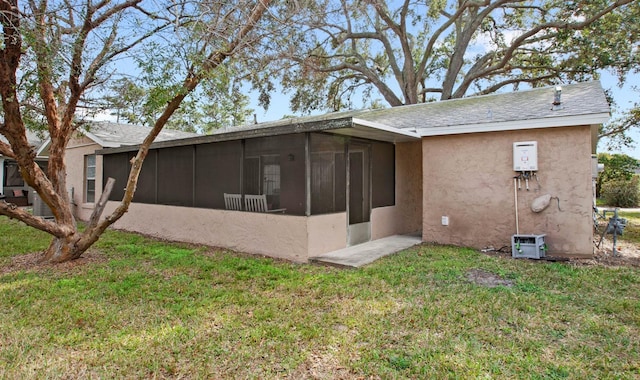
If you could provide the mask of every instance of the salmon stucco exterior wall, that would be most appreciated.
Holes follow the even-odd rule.
[[[67,189],[73,189],[73,198],[72,202],[76,218],[85,221],[89,219],[93,211],[94,206],[93,202],[87,202],[85,198],[85,180],[84,176],[85,166],[85,156],[95,154],[95,150],[103,148],[92,140],[83,136],[81,136],[71,139],[67,146],[65,157],[67,168]],[[102,179],[102,156],[97,154],[96,160],[95,196],[96,202],[101,194],[103,186]]]
[[[415,142],[397,143],[395,149],[395,206],[373,208],[371,219],[371,236],[373,240],[393,235],[410,233],[421,231],[422,227],[422,146],[420,141]]]
[[[222,247],[244,252],[265,255],[300,262],[307,262],[307,240],[308,226],[305,217],[196,208],[173,206],[132,203],[128,212],[113,225],[117,228],[137,232],[164,239]],[[120,202],[108,202],[104,214],[112,213]]]
[[[592,189],[590,159],[591,151],[591,128],[587,126],[537,129],[427,137],[422,139],[424,188],[423,197],[423,241],[434,242],[479,248],[510,246],[511,236],[516,233],[514,178],[517,174],[513,169],[513,142],[538,141],[538,180],[532,178],[529,182],[530,191],[526,191],[524,180],[521,191],[517,191],[518,200],[519,234],[547,234],[548,255],[565,256],[589,256],[593,253],[591,212],[592,208]],[[533,212],[530,207],[534,199],[545,194],[555,197],[546,209],[538,213]],[[449,226],[442,225],[442,216],[448,216]]]

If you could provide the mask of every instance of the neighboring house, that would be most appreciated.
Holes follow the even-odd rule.
[[[560,94],[554,87],[377,110],[355,111],[263,123],[209,135],[154,144],[144,164],[132,205],[114,226],[159,237],[223,247],[302,262],[320,254],[391,235],[420,232],[423,241],[480,248],[508,246],[517,229],[520,234],[546,234],[547,255],[592,256],[592,173],[591,156],[595,151],[597,127],[609,119],[609,107],[599,82],[591,82],[564,86]],[[98,197],[102,178],[113,177],[117,182],[105,212],[110,213],[122,198],[132,156],[137,147],[123,146],[97,152],[94,197]],[[241,201],[254,194],[263,195],[268,208],[280,210],[276,213],[262,213],[233,210],[239,206],[231,201],[234,197]],[[531,210],[532,201],[544,195],[553,197],[553,203],[539,213]],[[97,145],[107,147],[103,142],[68,154],[86,158]],[[86,218],[91,207],[86,194],[80,204],[87,205],[81,217]]]
[[[21,175],[17,162],[11,158],[0,155],[0,193],[7,198],[3,199],[19,206],[26,206],[33,204],[33,191],[24,181]],[[27,140],[35,151],[39,152],[45,140],[42,136],[37,133],[27,130]],[[46,170],[47,164],[47,156],[38,153],[36,159],[39,166]],[[4,136],[0,135],[0,141],[8,142]]]
[[[140,144],[148,134],[151,129],[147,127],[137,125],[121,124],[103,121],[87,122],[87,126],[79,129],[69,142],[67,146],[65,159],[67,167],[67,187],[72,200],[76,217],[81,220],[88,220],[99,197],[103,186],[102,174],[102,156],[94,154],[96,151],[105,148],[114,148]],[[157,136],[156,141],[173,140],[180,138],[198,136],[195,134],[174,130],[166,129]],[[50,140],[47,140],[39,151],[48,155]],[[123,182],[116,185],[124,187]]]

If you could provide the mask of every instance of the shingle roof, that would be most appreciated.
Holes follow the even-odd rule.
[[[219,130],[210,135],[172,141],[158,142],[154,147],[163,147],[194,144],[313,131],[324,131],[332,133],[390,142],[408,141],[426,136],[506,130],[601,124],[607,120],[610,110],[602,88],[598,81],[566,85],[562,86],[561,107],[556,110],[553,106],[555,87],[549,87],[517,92],[470,97],[459,99],[414,105],[400,106],[386,109],[349,111],[286,119]],[[119,149],[103,151],[104,155],[134,149],[124,147]]]
[[[593,81],[562,86],[561,99],[561,109],[554,110],[552,106],[555,91],[555,87],[548,87],[516,92],[470,97],[452,100],[397,107],[363,113],[357,118],[386,125],[392,125],[397,128],[413,129],[454,126],[485,123],[494,123],[574,116],[609,113],[610,109],[599,81]]]
[[[27,139],[30,145],[37,149],[46,139],[46,137],[43,138],[41,135],[48,135],[45,133],[39,134],[30,130],[27,129],[26,134]],[[0,141],[7,143],[8,143],[8,140],[2,135],[0,135]]]
[[[151,128],[143,126],[126,124],[121,124],[104,121],[98,122],[90,122],[86,128],[87,134],[90,138],[98,138],[97,142],[106,147],[113,147],[125,145],[135,145],[141,143],[151,130]],[[163,129],[157,137],[155,141],[162,141],[173,140],[197,136],[198,134],[168,129]]]

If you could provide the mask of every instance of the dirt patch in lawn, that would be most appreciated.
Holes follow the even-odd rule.
[[[593,259],[573,260],[571,261],[581,264],[589,265],[622,266],[640,267],[640,248],[635,244],[623,241],[618,241],[616,245],[616,255],[613,254],[613,241],[605,237],[600,245],[600,248],[596,247],[594,253]],[[597,236],[597,242],[601,239]]]
[[[498,275],[481,269],[470,269],[466,274],[466,279],[470,282],[483,286],[493,288],[493,287],[502,286],[510,287],[514,285],[513,281],[505,279]]]
[[[103,262],[108,260],[106,256],[91,250],[84,253],[82,257],[67,262],[54,264],[42,261],[43,252],[37,252],[20,255],[12,257],[10,263],[0,268],[0,274],[5,274],[22,271],[42,271],[53,268],[57,271],[64,273],[75,273],[88,264]]]

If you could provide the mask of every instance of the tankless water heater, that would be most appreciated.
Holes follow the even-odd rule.
[[[537,141],[529,141],[525,142],[513,142],[513,157],[514,171],[522,172],[529,171],[538,171]]]

